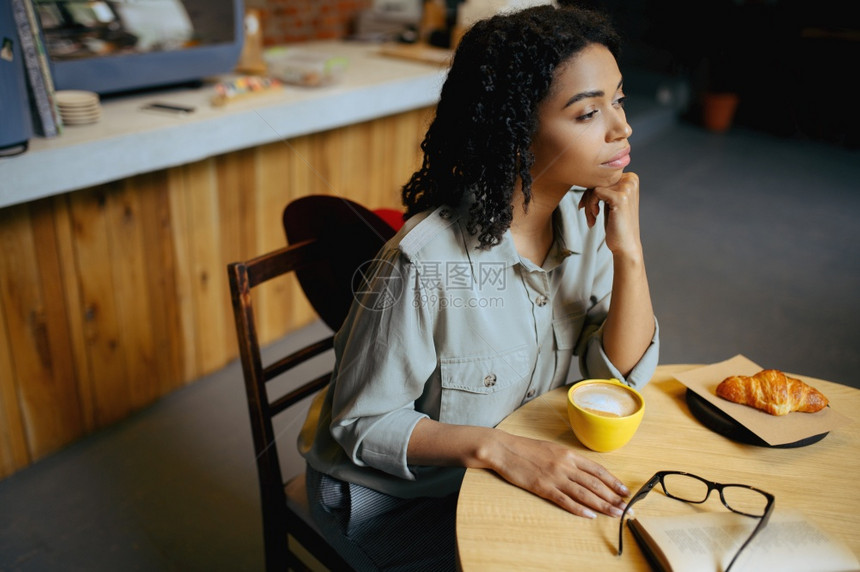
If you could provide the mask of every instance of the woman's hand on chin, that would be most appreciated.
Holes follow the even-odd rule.
[[[600,201],[605,204],[604,218],[605,222],[607,247],[616,255],[642,256],[639,220],[639,178],[635,173],[625,172],[614,185],[603,187],[596,187],[585,190],[578,207],[584,210],[589,228],[594,225],[600,212]]]

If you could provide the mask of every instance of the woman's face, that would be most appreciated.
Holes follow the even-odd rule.
[[[593,43],[558,67],[548,96],[538,107],[538,128],[533,140],[531,149],[536,159],[532,168],[533,188],[536,193],[548,192],[561,195],[574,185],[587,188],[612,185],[618,181],[630,160],[628,138],[632,131],[626,120],[623,104],[622,78],[614,57],[605,46]]]

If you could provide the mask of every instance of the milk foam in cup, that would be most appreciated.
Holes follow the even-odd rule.
[[[573,395],[574,400],[578,406],[594,414],[615,417],[624,417],[634,414],[639,408],[639,400],[628,391],[613,384],[590,384],[576,390]]]
[[[582,381],[572,386],[568,392],[568,415],[574,434],[581,443],[590,449],[601,452],[614,450],[624,445],[633,437],[644,415],[644,401],[637,391],[615,379],[593,379]]]

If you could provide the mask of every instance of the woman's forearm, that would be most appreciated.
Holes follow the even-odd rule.
[[[640,252],[638,256],[618,255],[613,256],[614,272],[611,304],[604,327],[603,341],[604,351],[615,366],[624,376],[628,375],[650,345],[655,329],[654,315],[643,257]]]
[[[447,424],[422,418],[414,428],[408,445],[407,456],[409,465],[454,466],[473,468],[486,468],[493,469],[492,460],[498,454],[493,452],[498,440],[497,430],[492,428],[473,426]]]

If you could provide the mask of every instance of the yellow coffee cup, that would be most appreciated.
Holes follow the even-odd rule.
[[[639,392],[616,379],[588,379],[574,384],[568,391],[568,417],[575,436],[583,445],[595,451],[604,452],[620,448],[630,440],[637,430],[644,415],[644,400]]]

